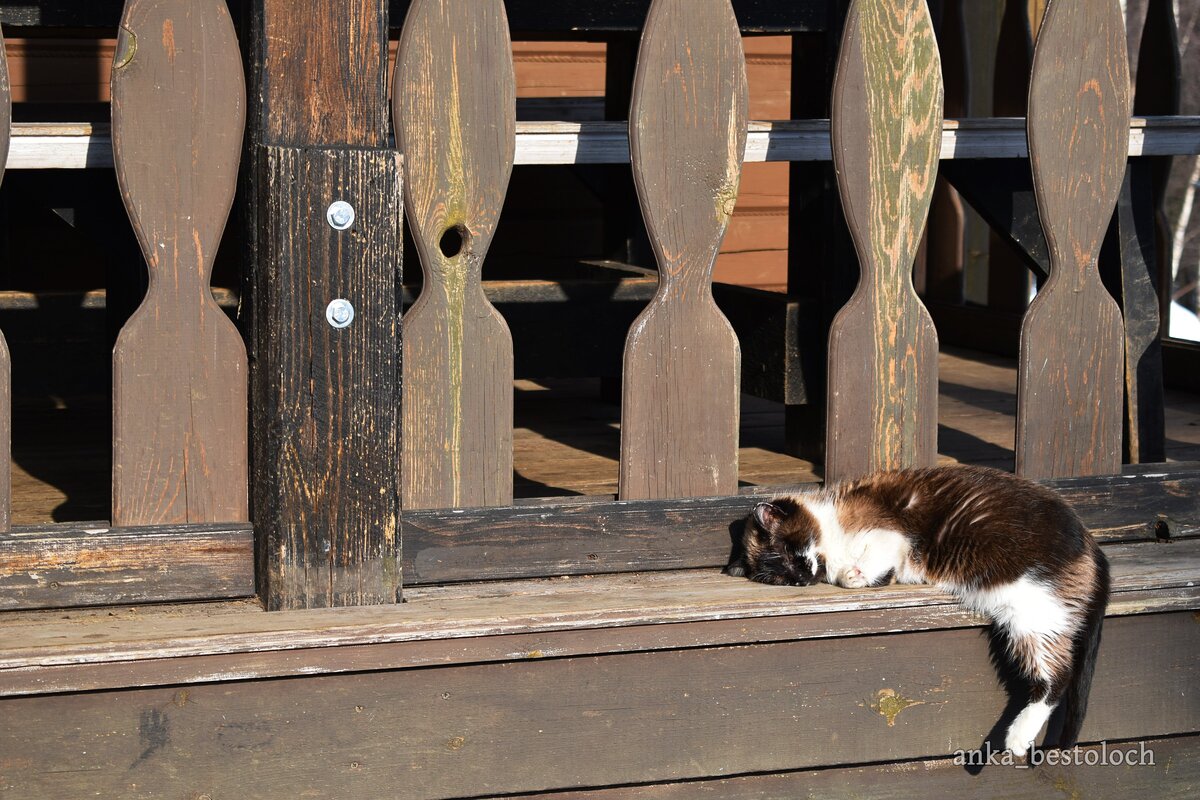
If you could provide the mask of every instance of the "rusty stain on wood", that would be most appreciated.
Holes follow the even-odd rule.
[[[1016,471],[1031,478],[1117,473],[1121,463],[1124,352],[1124,332],[1120,310],[1101,282],[1096,265],[1101,243],[1111,220],[1126,166],[1130,114],[1130,84],[1124,16],[1118,0],[1054,0],[1046,9],[1035,50],[1027,123],[1035,195],[1050,254],[1050,277],[1029,308],[1022,325],[1016,441]]]
[[[619,495],[623,499],[711,496],[733,493],[738,485],[738,433],[741,349],[733,329],[712,298],[712,272],[737,196],[746,139],[748,92],[741,38],[729,0],[653,0],[638,54],[629,124],[631,160],[638,197],[658,266],[659,284],[653,300],[632,325],[626,340],[623,369]]]
[[[913,289],[912,271],[933,193],[941,143],[943,91],[938,50],[929,11],[924,0],[855,0],[850,7],[835,79],[832,114],[833,155],[841,197],[862,267],[860,282],[850,301],[837,315],[830,330],[826,479],[840,480],[877,469],[932,465],[936,458],[937,379],[937,337],[930,316]]]
[[[404,160],[407,212],[424,273],[423,292],[404,320],[403,497],[407,509],[507,505],[512,501],[512,340],[507,324],[485,297],[481,287],[482,269],[505,197],[515,151],[515,82],[506,14],[501,0],[417,0],[410,8],[400,46],[393,93],[393,118]]]
[[[223,0],[129,0],[121,23],[122,39],[112,77],[114,162],[122,196],[150,271],[147,298],[120,333],[113,355],[113,521],[115,526],[242,521],[248,519],[247,355],[238,331],[211,297],[209,284],[214,260],[234,196],[245,120],[245,86],[233,24]]]
[[[902,695],[889,687],[879,690],[874,700],[859,704],[875,711],[886,719],[888,727],[894,727],[896,718],[904,710],[915,705],[923,705],[924,701],[913,700]]]

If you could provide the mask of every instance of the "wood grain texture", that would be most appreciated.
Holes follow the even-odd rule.
[[[943,116],[943,89],[938,50],[928,9],[922,0],[856,0],[850,7],[835,80],[832,113],[833,156],[843,204],[861,264],[861,279],[853,296],[835,318],[830,332],[826,477],[837,481],[878,469],[933,464],[936,458],[937,382],[937,339],[932,320],[913,289],[912,269],[934,190]]]
[[[512,498],[512,339],[507,324],[482,293],[482,268],[504,202],[515,152],[515,82],[507,20],[501,0],[417,0],[411,5],[401,42],[393,92],[394,124],[404,157],[407,214],[422,265],[424,284],[421,296],[405,317],[403,498],[406,508],[510,505]]]
[[[22,723],[0,730],[7,786],[16,797],[68,798],[91,792],[134,799],[180,793],[246,797],[450,798],[690,779],[908,759],[949,757],[956,749],[978,748],[1006,705],[983,637],[977,629],[952,630],[570,658],[547,658],[531,653],[500,663],[19,698],[2,700],[3,714]],[[1082,736],[1085,743],[1190,733],[1200,726],[1200,701],[1189,689],[1200,677],[1200,628],[1190,611],[1108,619],[1093,686],[1094,698]]]
[[[265,205],[259,212],[260,267],[254,288],[256,327],[255,407],[262,416],[255,430],[255,527],[259,534],[260,595],[270,609],[391,603],[398,600],[400,531],[399,465],[401,225],[401,168],[398,153],[388,150],[267,147],[259,156]],[[325,208],[336,197],[356,208],[356,223],[347,231],[335,231],[325,219]],[[356,313],[350,326],[337,330],[326,319],[327,304],[336,297],[350,301]]]
[[[11,520],[11,362],[7,343],[2,332],[0,332],[0,534],[8,530]],[[0,33],[0,181],[2,181],[9,150],[11,130],[11,98],[7,62],[2,31]]]
[[[1122,400],[1124,345],[1120,310],[1100,281],[1097,268],[1099,250],[1114,209],[1125,170],[1130,112],[1130,83],[1124,19],[1118,0],[1052,0],[1046,10],[1035,49],[1027,125],[1035,191],[1051,258],[1051,276],[1029,308],[1022,327],[1016,443],[1017,472],[1031,478],[1114,473],[1121,464]]]
[[[631,160],[638,197],[659,270],[659,287],[652,302],[633,324],[626,340],[623,374],[619,495],[623,499],[711,496],[736,492],[738,473],[738,428],[740,393],[740,350],[736,334],[712,298],[712,270],[736,202],[746,139],[748,91],[741,37],[729,0],[653,0],[639,50],[629,122]]]
[[[234,27],[223,0],[129,0],[123,19],[112,78],[113,157],[122,196],[150,272],[147,298],[120,332],[113,354],[113,521],[116,526],[239,521],[248,520],[247,355],[240,334],[210,296],[211,272],[235,190],[245,121],[245,85]]]
[[[540,793],[526,796],[546,800],[687,800],[698,797],[718,797],[724,800],[756,800],[817,797],[833,800],[909,800],[914,797],[942,800],[969,797],[979,800],[1045,800],[1062,791],[1067,797],[1113,800],[1142,796],[1168,800],[1189,800],[1200,793],[1200,737],[1190,736],[1080,748],[1083,763],[1045,765],[1033,770],[998,766],[973,775],[953,759],[925,759],[880,765],[816,770],[609,789]],[[1103,758],[1110,767],[1088,766],[1088,758],[1099,764]],[[1131,751],[1134,755],[1130,765],[1123,762]],[[1118,749],[1122,764],[1113,766]]]
[[[255,143],[289,146],[335,146],[386,147],[388,143],[388,115],[386,70],[388,25],[388,0],[343,0],[337,3],[297,3],[292,0],[263,0],[251,4],[253,40],[251,51],[253,60],[263,66],[256,79]]]
[[[237,525],[194,525],[109,529],[66,524],[49,528],[18,529],[0,540],[0,609],[64,608],[94,605],[173,602],[254,596],[253,531],[248,522]]]

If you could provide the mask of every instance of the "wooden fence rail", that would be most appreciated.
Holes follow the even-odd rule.
[[[1095,261],[1131,156],[1200,153],[1200,118],[1131,117],[1124,23],[1118,0],[1054,0],[1048,7],[1032,69],[1028,119],[944,120],[941,61],[926,0],[852,0],[842,41],[830,121],[748,122],[744,53],[731,0],[653,0],[642,37],[628,123],[517,123],[509,25],[502,0],[412,0],[404,27],[389,109],[403,162],[405,208],[425,273],[421,297],[405,319],[403,362],[398,351],[399,205],[396,153],[388,148],[386,110],[372,106],[353,119],[330,120],[300,101],[279,70],[305,71],[302,49],[328,47],[317,31],[296,31],[283,3],[269,3],[256,23],[279,51],[259,65],[252,175],[270,201],[256,211],[255,321],[256,495],[261,590],[272,608],[395,600],[399,584],[398,519],[400,505],[438,531],[447,509],[512,506],[513,337],[482,292],[486,258],[514,164],[630,163],[659,271],[659,291],[628,334],[623,380],[620,499],[676,502],[699,497],[736,498],[740,351],[733,330],[712,301],[712,267],[732,211],[743,161],[832,160],[862,267],[861,287],[835,321],[830,335],[827,478],[849,477],[876,468],[932,463],[936,456],[936,335],[911,275],[941,161],[1030,157],[1048,255],[1049,282],[1025,317],[1017,437],[1017,471],[1041,479],[1119,473],[1125,330],[1119,310],[1099,280]],[[114,355],[114,526],[193,525],[245,542],[247,511],[247,349],[209,295],[212,260],[233,199],[247,109],[244,79],[231,20],[222,0],[128,0],[113,70],[113,127],[16,126],[8,154],[7,85],[0,67],[0,163],[19,168],[114,167],[150,271],[150,295],[123,331]],[[342,91],[353,76],[383,103],[386,17],[372,28],[369,75],[319,76],[324,91]],[[325,212],[338,191],[355,200],[360,217],[341,227]],[[328,320],[333,297],[351,298],[359,316]],[[0,340],[0,402],[6,402],[7,358]],[[1149,312],[1128,292],[1125,317]],[[0,441],[6,442],[10,413],[0,406]],[[379,189],[368,197],[350,196],[367,184]]]

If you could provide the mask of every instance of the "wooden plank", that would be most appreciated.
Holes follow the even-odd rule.
[[[129,0],[123,19],[112,78],[114,159],[122,196],[150,272],[147,298],[122,329],[113,352],[113,519],[115,526],[235,522],[248,520],[247,354],[239,332],[212,299],[209,289],[212,269],[236,188],[245,119],[245,85],[235,31],[223,0]]]
[[[267,147],[261,155],[260,265],[255,292],[257,371],[254,406],[262,412],[255,436],[255,527],[260,535],[260,593],[269,609],[396,602],[399,590],[400,498],[399,466],[399,310],[397,301],[401,264],[401,168],[399,154],[389,150]],[[350,230],[337,231],[325,220],[325,209],[333,197],[351,204],[357,219]],[[327,319],[329,302],[347,299],[356,311],[350,325],[337,329]]]
[[[481,665],[6,699],[3,711],[23,724],[0,731],[8,784],[19,796],[72,797],[87,791],[133,798],[157,796],[180,787],[210,796],[273,797],[305,793],[315,797],[459,797],[774,772],[823,766],[949,756],[956,750],[977,748],[1005,712],[1005,693],[998,687],[985,637],[969,629],[578,658],[532,659]],[[1092,691],[1106,702],[1093,703],[1081,739],[1089,743],[1189,733],[1200,724],[1200,701],[1187,689],[1200,679],[1200,631],[1191,612],[1108,619]],[[763,747],[763,741],[787,741],[787,747]]]
[[[284,660],[274,651],[205,654],[156,659],[47,664],[11,668],[0,672],[0,697],[295,676],[500,662],[527,659],[670,650],[685,648],[760,644],[772,642],[982,626],[980,620],[955,605],[932,604],[846,610],[787,616],[687,622],[397,642],[346,643],[289,650]],[[1195,609],[1200,599],[1200,591],[1194,587],[1119,592],[1108,604],[1109,617]],[[145,609],[115,609],[108,614],[172,614],[177,625],[184,610],[174,606]],[[243,613],[256,613],[257,609],[245,608]]]
[[[333,609],[264,614],[255,604],[236,604],[203,611],[139,609],[131,613],[45,612],[10,613],[0,619],[4,645],[0,652],[0,678],[10,670],[35,670],[58,665],[121,663],[185,657],[430,641],[658,625],[803,616],[885,609],[949,607],[938,623],[927,617],[918,626],[951,627],[982,624],[982,619],[964,617],[954,598],[930,586],[897,585],[852,591],[825,585],[810,587],[772,587],[722,575],[714,568],[614,575],[495,582],[410,589],[408,601],[401,606],[372,606],[348,611]],[[1112,566],[1114,600],[1123,613],[1139,613],[1161,607],[1199,608],[1200,540],[1190,539],[1168,543],[1148,542],[1104,546]],[[288,667],[303,673],[302,660]]]
[[[1033,478],[1112,473],[1121,464],[1121,423],[1124,347],[1120,310],[1099,279],[1096,259],[1115,206],[1126,164],[1125,132],[1130,114],[1130,86],[1123,13],[1117,0],[1058,0],[1048,6],[1038,37],[1030,91],[1028,128],[1035,192],[1051,255],[1051,276],[1030,307],[1023,322],[1016,444],[1017,473]]]
[[[514,165],[585,164],[629,164],[628,127],[620,122],[549,122],[527,121],[517,123]],[[15,123],[8,169],[72,169],[112,167],[111,142],[106,126],[80,123],[31,124]],[[831,160],[829,120],[749,121],[744,163]],[[1029,157],[1024,119],[947,119],[943,124],[941,160],[1009,159]],[[1195,155],[1200,152],[1200,117],[1133,117],[1129,134],[1129,156]]]
[[[912,268],[932,197],[940,142],[943,94],[938,52],[927,5],[919,0],[854,1],[850,8],[834,88],[832,133],[834,160],[843,204],[861,264],[861,278],[854,295],[835,317],[829,336],[828,409],[825,468],[827,479],[840,480],[877,469],[932,464],[936,461],[937,337],[932,321],[912,287]]]
[[[734,331],[711,297],[712,270],[736,201],[745,144],[748,95],[744,54],[735,16],[727,0],[653,0],[641,42],[629,122],[631,158],[639,200],[659,269],[659,288],[651,303],[633,324],[626,340],[623,374],[619,495],[624,499],[708,496],[736,492],[740,387],[740,349]]]
[[[67,524],[48,528],[18,529],[0,540],[0,609],[65,608],[78,606],[162,602],[248,597],[254,594],[253,531],[250,525],[189,525],[111,528]]]
[[[8,531],[11,521],[11,423],[12,415],[11,400],[11,361],[7,341],[0,331],[0,533]],[[11,96],[3,35],[0,31],[0,182],[2,180],[10,146],[11,130]]]
[[[515,142],[515,82],[507,21],[501,0],[445,2],[418,0],[411,6],[400,47],[393,94],[394,123],[405,158],[407,214],[425,275],[423,294],[405,318],[402,495],[406,509],[509,505],[512,499],[512,340],[507,324],[481,293],[482,267],[500,215],[511,172]]]
[[[526,797],[562,800],[625,800],[685,800],[699,796],[714,796],[730,800],[760,800],[767,798],[821,797],[831,800],[906,800],[913,797],[936,798],[973,797],[982,800],[1044,800],[1052,790],[1095,800],[1123,800],[1130,797],[1150,796],[1164,800],[1188,800],[1200,792],[1200,737],[1194,735],[1085,747],[1072,751],[1070,763],[1055,755],[1053,764],[1044,763],[1034,770],[1003,765],[997,752],[995,766],[976,775],[953,758],[902,762],[880,765],[816,770],[653,785],[532,794]]]

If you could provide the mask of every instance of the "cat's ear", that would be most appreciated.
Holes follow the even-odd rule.
[[[787,512],[778,505],[768,502],[763,502],[756,505],[753,514],[756,522],[761,529],[769,533],[776,532],[787,516]]]

